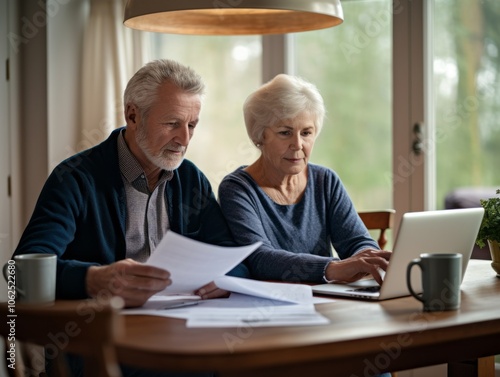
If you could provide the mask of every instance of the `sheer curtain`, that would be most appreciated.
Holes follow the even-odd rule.
[[[123,92],[127,82],[134,73],[149,60],[149,51],[146,33],[132,30],[123,25],[123,17],[126,0],[90,0],[90,12],[84,38],[81,83],[81,123],[78,145],[80,149],[85,149],[94,145],[105,139],[113,129],[125,124],[123,113]]]

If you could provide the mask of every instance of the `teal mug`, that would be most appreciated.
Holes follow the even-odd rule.
[[[428,253],[421,254],[419,258],[413,260],[408,264],[406,277],[408,290],[412,296],[423,303],[423,310],[428,312],[439,311],[455,310],[459,309],[461,300],[460,289],[462,269],[462,255],[458,253]],[[412,286],[411,279],[412,267],[419,266],[421,270],[422,288],[422,293],[417,295]]]

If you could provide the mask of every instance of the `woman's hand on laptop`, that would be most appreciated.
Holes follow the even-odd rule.
[[[325,278],[330,282],[353,282],[371,274],[376,281],[381,285],[383,280],[381,275],[380,270],[386,271],[390,257],[392,252],[387,250],[365,249],[346,259],[331,261],[327,267],[325,274]]]

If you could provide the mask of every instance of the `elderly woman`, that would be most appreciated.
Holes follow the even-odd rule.
[[[381,284],[380,269],[386,270],[391,252],[380,250],[376,242],[372,239],[360,218],[341,181],[335,172],[327,168],[309,163],[315,141],[322,127],[325,111],[322,97],[314,85],[296,77],[280,74],[249,96],[244,105],[245,123],[249,137],[261,152],[260,157],[251,165],[239,168],[224,178],[219,187],[219,201],[234,237],[238,243],[243,245],[262,240],[262,246],[245,261],[255,279],[314,283],[339,281],[350,282],[370,274]],[[332,245],[340,258],[332,257]]]

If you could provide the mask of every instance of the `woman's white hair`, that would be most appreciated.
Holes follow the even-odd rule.
[[[188,93],[195,94],[204,95],[205,85],[200,75],[191,68],[174,61],[165,59],[160,59],[148,63],[138,70],[129,81],[124,93],[124,102],[125,112],[128,104],[132,104],[136,105],[142,117],[146,118],[157,97],[158,88],[165,82],[169,82]]]
[[[257,145],[262,143],[263,134],[265,129],[281,121],[294,118],[303,112],[309,112],[314,119],[316,135],[320,133],[325,115],[325,108],[323,99],[315,85],[299,77],[284,74],[280,74],[260,87],[247,98],[243,106],[244,118],[245,123],[248,134],[253,143]]]

